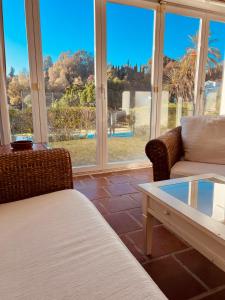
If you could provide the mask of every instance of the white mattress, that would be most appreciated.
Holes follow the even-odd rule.
[[[114,232],[87,198],[75,190],[66,190],[16,202],[0,205],[0,300],[7,300],[36,300],[99,299],[124,299],[166,299],[160,290],[123,244]]]

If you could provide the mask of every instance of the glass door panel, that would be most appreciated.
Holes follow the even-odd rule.
[[[63,2],[58,0],[40,0],[40,9],[42,40],[43,54],[44,59],[43,63],[45,84],[46,102],[48,114],[49,142],[50,146],[67,148],[70,152],[72,160],[73,166],[96,165],[96,110],[95,87],[94,60],[94,13],[93,0],[67,0]]]
[[[183,16],[170,13],[165,13],[164,46],[163,73],[161,108],[161,133],[166,131],[179,125],[181,116],[186,116],[193,115],[194,111],[194,96],[195,80],[197,56],[198,55],[197,51],[200,20],[192,17]]]
[[[152,55],[153,41],[154,19],[154,12],[153,10],[107,2],[107,57],[108,121],[108,156],[109,162],[117,162],[138,160],[142,160],[146,158],[144,150],[147,142],[150,136],[151,95],[151,77]]]
[[[214,21],[210,21],[209,26],[208,49],[208,54],[206,68],[206,74],[204,92],[204,115],[214,115],[225,114],[225,83],[223,79],[224,70],[225,48],[225,42],[224,44],[225,36],[225,23]]]
[[[5,46],[7,89],[7,94],[9,106],[10,123],[11,127],[12,140],[31,139],[33,138],[32,107],[30,84],[30,78],[28,56],[26,29],[25,4],[23,0],[11,1],[7,0],[3,0],[3,10]]]

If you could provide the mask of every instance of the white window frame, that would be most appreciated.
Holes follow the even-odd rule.
[[[155,37],[155,41],[154,45],[155,49],[154,64],[154,68],[152,74],[153,87],[152,91],[154,98],[155,102],[152,107],[152,122],[151,127],[152,131],[151,138],[155,138],[160,135],[161,111],[162,95],[163,73],[163,61],[164,55],[163,51],[164,47],[164,38],[165,16],[165,5],[161,4],[157,9],[155,13],[155,32],[154,30]]]
[[[201,92],[202,88],[202,78],[205,75],[200,72],[204,71],[202,67],[203,62],[204,58],[203,51],[202,52],[204,45],[201,43],[203,42],[206,35],[205,30],[206,29],[205,24],[205,13],[203,13],[197,10],[197,11],[190,8],[183,8],[175,6],[171,4],[168,5],[166,5],[165,12],[166,13],[171,13],[183,16],[199,19],[200,24],[199,27],[199,38],[197,48],[198,46],[197,54],[197,58],[195,74],[194,96],[194,110],[193,115],[199,114],[200,110],[199,108],[200,106],[200,101],[199,96]]]
[[[32,104],[33,125],[34,137],[34,141],[37,143],[47,143],[48,136],[47,117],[47,113],[45,99],[45,91],[43,73],[42,45],[41,44],[40,22],[39,9],[39,1],[33,0],[25,0],[26,14],[27,33],[28,47],[29,60],[30,72],[30,80]]]
[[[97,162],[96,169],[104,169],[107,162],[107,152],[108,154],[107,145],[107,115],[103,112],[105,112],[107,107],[106,96],[106,89],[105,76],[103,76],[107,69],[105,57],[106,57],[106,47],[104,46],[106,43],[106,7],[104,2],[100,0],[95,0],[94,4],[95,8],[95,12],[94,16],[95,20],[95,59],[96,97],[96,120],[97,138],[96,142]]]
[[[103,2],[103,6],[102,23],[103,27],[102,29],[104,42],[102,46],[104,55],[102,58],[104,66],[102,77],[102,85],[104,92],[104,115],[107,116],[107,112],[108,108],[107,103],[107,69],[106,46],[106,5],[108,2],[141,8],[155,10],[155,14],[158,14],[157,9],[160,5],[157,3],[148,2],[143,0],[98,0]],[[103,132],[104,138],[104,160],[105,164],[103,165],[103,169],[107,170],[120,169],[129,168],[127,169],[133,168],[144,167],[149,166],[149,162],[147,158],[144,160],[127,161],[113,162],[108,162],[108,153],[107,148],[108,140],[107,136],[108,128],[107,124],[105,121],[104,134]],[[152,124],[155,127],[156,118],[153,117],[156,110],[157,102],[157,94],[152,92],[152,103],[150,120],[152,129]],[[153,46],[153,61],[158,61],[158,50]],[[156,77],[152,73],[151,84],[154,87],[156,82]],[[151,130],[150,135],[151,138],[155,137],[155,129]],[[155,26],[158,25],[159,23],[155,21]],[[155,16],[155,20],[157,19]],[[154,38],[153,41],[154,44]]]
[[[11,141],[11,133],[10,126],[9,113],[7,95],[6,73],[5,52],[4,34],[3,19],[2,0],[0,0],[0,144],[5,145],[9,144]]]
[[[203,115],[204,105],[203,100],[204,102],[204,89],[206,72],[205,68],[207,60],[208,52],[209,25],[210,20],[225,22],[225,16],[222,15],[222,12],[216,11],[215,7],[215,12],[204,9],[202,10],[198,8],[192,7],[177,6],[169,2],[166,6],[166,12],[169,12],[181,15],[183,15],[200,19],[199,39],[198,44],[198,52],[196,68],[195,83],[194,100],[195,108],[194,115]],[[225,12],[225,7],[224,10]]]
[[[207,60],[208,52],[208,46],[209,26],[209,22],[208,17],[204,15],[202,19],[201,19],[199,35],[198,52],[197,62],[196,66],[195,87],[195,115],[202,115],[203,113],[204,88],[205,83],[205,79],[206,73],[205,68]]]
[[[43,71],[43,66],[42,43],[41,36],[40,13],[40,5],[39,0],[26,0],[26,6],[27,30],[29,53],[30,69],[32,100],[33,116],[34,138],[35,142],[44,143],[48,143],[48,127],[44,80]],[[102,83],[102,75],[105,68],[103,59],[104,55],[104,47],[101,45],[104,44],[104,36],[102,22],[104,22],[104,8],[102,0],[95,0],[94,10],[95,24],[95,68],[96,100],[96,159],[96,165],[92,165],[77,167],[73,167],[75,173],[81,172],[98,171],[104,169],[106,162],[104,157],[106,152],[104,148],[106,144],[104,141],[104,125],[107,121],[103,112],[105,103],[104,98],[105,92]]]
[[[206,17],[206,26],[205,33],[206,35],[205,44],[203,48],[203,55],[205,58],[203,69],[201,76],[201,82],[202,88],[201,92],[202,92],[199,98],[200,103],[200,107],[199,114],[204,115],[204,94],[205,88],[204,90],[206,75],[206,65],[208,53],[208,41],[210,26],[210,21],[220,22],[224,23],[224,27],[225,25],[225,16],[223,16],[211,13],[207,13],[205,19]],[[223,85],[222,90],[221,99],[224,99],[225,95],[225,63],[224,66],[222,83]]]

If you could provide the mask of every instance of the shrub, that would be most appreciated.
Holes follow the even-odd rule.
[[[50,107],[48,110],[48,117],[49,133],[52,141],[64,140],[75,139],[76,137],[80,138],[81,131],[86,137],[90,130],[94,130],[96,121],[96,111],[94,107],[66,107]],[[10,118],[12,134],[16,135],[19,134],[31,134],[33,130],[32,121],[32,109],[28,108],[21,110],[14,108],[10,107],[9,114],[10,112]]]
[[[82,131],[87,135],[89,131],[95,129],[96,117],[96,112],[95,108],[91,107],[52,107],[48,109],[48,117],[49,131],[54,141],[62,139],[62,135],[64,140],[72,139],[78,137]]]
[[[32,134],[33,130],[32,117],[32,111],[31,107],[28,107],[22,110],[20,110],[16,108],[10,107],[9,112],[10,121],[12,134],[14,135],[21,134]]]

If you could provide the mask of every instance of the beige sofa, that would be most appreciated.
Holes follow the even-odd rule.
[[[146,153],[153,165],[154,180],[157,181],[172,178],[203,174],[206,173],[214,173],[225,176],[225,116],[214,117],[212,116],[196,116],[194,117],[185,117],[181,119],[181,126],[171,130],[160,136],[159,138],[149,141],[146,146]]]
[[[150,299],[157,300],[166,298],[149,276],[124,245],[116,234],[106,222],[91,202],[78,191],[68,188],[72,182],[71,170],[65,167],[69,163],[68,154],[65,150],[51,150],[43,152],[39,151],[33,152],[16,153],[11,155],[10,159],[20,161],[18,168],[13,163],[11,172],[17,175],[21,174],[23,189],[31,194],[31,189],[26,186],[27,182],[33,182],[32,194],[37,195],[40,189],[41,195],[17,201],[4,201],[1,195],[7,195],[3,184],[8,180],[13,190],[19,181],[13,176],[4,179],[0,179],[0,226],[1,230],[0,237],[0,299],[9,300],[29,300],[34,299],[53,300],[70,300],[133,299]],[[41,165],[49,175],[54,173],[54,180],[64,182],[65,189],[61,186],[55,185],[57,191],[53,191],[54,186],[42,171],[38,171],[39,177],[36,184],[34,175]],[[1,165],[1,155],[0,157],[0,173],[11,173],[7,168]],[[48,181],[51,192],[47,193]],[[50,163],[56,157],[55,164]],[[64,167],[58,170],[59,164]],[[44,155],[44,164],[41,159]]]

